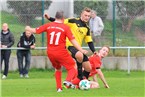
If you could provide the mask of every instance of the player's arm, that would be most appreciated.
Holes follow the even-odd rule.
[[[36,33],[36,28],[31,28],[30,26],[26,26],[25,29],[27,31],[31,32],[32,33]]]
[[[88,31],[86,36],[85,37],[85,41],[88,45],[90,49],[93,53],[95,53],[95,49],[92,38],[90,34],[91,33],[89,28],[87,26]]]
[[[51,17],[47,14],[45,12],[44,16],[46,19],[52,22],[55,21],[55,18]]]
[[[108,85],[103,73],[101,70],[102,69],[96,69],[98,73],[99,78],[101,79],[105,87],[105,88],[109,88],[109,85]]]
[[[95,48],[93,42],[88,42],[88,45],[90,49],[94,54],[95,52]]]
[[[73,39],[69,41],[74,45],[74,47],[84,54],[87,54],[89,52],[87,50],[83,50],[82,48],[75,39]]]

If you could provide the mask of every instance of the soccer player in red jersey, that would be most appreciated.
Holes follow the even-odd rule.
[[[43,32],[46,32],[47,34],[47,53],[48,57],[52,63],[52,64],[55,69],[55,73],[56,87],[58,92],[60,92],[62,91],[61,76],[62,70],[61,72],[61,68],[63,65],[66,69],[68,74],[67,73],[66,81],[71,82],[71,81],[74,77],[77,71],[75,68],[75,62],[69,53],[66,48],[66,36],[70,41],[78,50],[84,54],[88,53],[87,52],[87,51],[82,49],[75,39],[69,27],[63,23],[64,18],[63,13],[62,11],[57,11],[55,17],[56,20],[54,22],[48,23],[36,28],[31,28],[30,26],[26,26],[26,28],[25,29],[29,31],[34,33],[39,34]]]
[[[94,54],[93,55],[89,57],[89,61],[91,65],[92,69],[90,73],[89,77],[92,77],[94,82],[98,83],[98,82],[96,76],[97,75],[98,75],[100,79],[101,79],[103,83],[105,88],[109,88],[109,85],[108,85],[106,80],[102,71],[101,72],[102,59],[107,56],[110,50],[111,49],[107,46],[104,46],[100,49],[99,49],[98,53]],[[98,86],[98,87],[94,87],[97,88],[99,88],[99,83]],[[92,84],[92,88],[94,88],[93,85]]]
[[[90,72],[89,77],[85,79],[87,79],[91,77],[94,79],[91,81],[90,80],[91,87],[89,88],[99,88],[99,84],[97,80],[96,75],[98,75],[100,79],[101,79],[103,83],[105,88],[109,88],[109,86],[106,81],[106,80],[102,71],[101,72],[102,59],[107,56],[110,50],[111,49],[107,46],[103,46],[100,50],[99,48],[99,51],[94,54],[93,55],[89,57],[89,61],[91,65],[92,69]],[[79,84],[76,84],[76,87],[79,87],[77,85]],[[71,88],[76,88],[74,86]]]

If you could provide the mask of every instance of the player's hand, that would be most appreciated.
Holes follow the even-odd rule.
[[[105,87],[106,88],[110,88],[108,84],[105,84],[104,88]]]
[[[81,51],[83,54],[87,54],[89,52],[87,50],[83,50]]]
[[[45,12],[44,16],[46,19],[50,19],[50,16],[46,13]]]
[[[94,53],[95,55],[99,53],[95,51]]]

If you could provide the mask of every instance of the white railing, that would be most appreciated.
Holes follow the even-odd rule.
[[[130,61],[130,53],[131,49],[145,49],[145,47],[110,47],[110,49],[127,49],[128,53],[128,65],[127,63],[128,67],[128,71],[127,69],[128,74],[130,74],[130,64],[131,66]],[[24,49],[26,48],[22,48],[12,47],[10,48],[0,48],[0,50],[6,50],[10,49],[13,50]],[[46,50],[47,47],[35,47],[34,51],[35,50]],[[81,47],[85,49],[89,49],[89,47]],[[95,47],[97,49],[102,47]]]

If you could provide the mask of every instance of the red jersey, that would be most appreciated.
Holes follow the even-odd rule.
[[[47,34],[47,49],[52,50],[57,50],[55,49],[60,50],[61,48],[65,48],[66,44],[66,38],[67,36],[69,40],[75,39],[74,38],[74,37],[72,33],[71,32],[70,28],[66,25],[62,23],[54,22],[50,22],[52,23],[48,23],[41,26],[37,28],[36,29],[36,33],[39,34],[43,32],[46,32]]]
[[[66,37],[70,40],[74,39],[74,37],[69,27],[66,25],[62,23],[54,22],[50,22],[52,23],[48,23],[41,26],[37,28],[36,29],[36,33],[39,34],[43,32],[46,32],[47,34],[47,54],[54,68],[59,69],[60,69],[62,65],[63,66],[68,70],[74,67],[75,63],[75,62],[71,56],[68,52],[66,48]]]
[[[99,69],[101,67],[102,63],[101,58],[97,55],[95,54],[89,57],[89,61],[91,65],[92,69],[89,76],[92,76],[97,73],[96,69]]]

